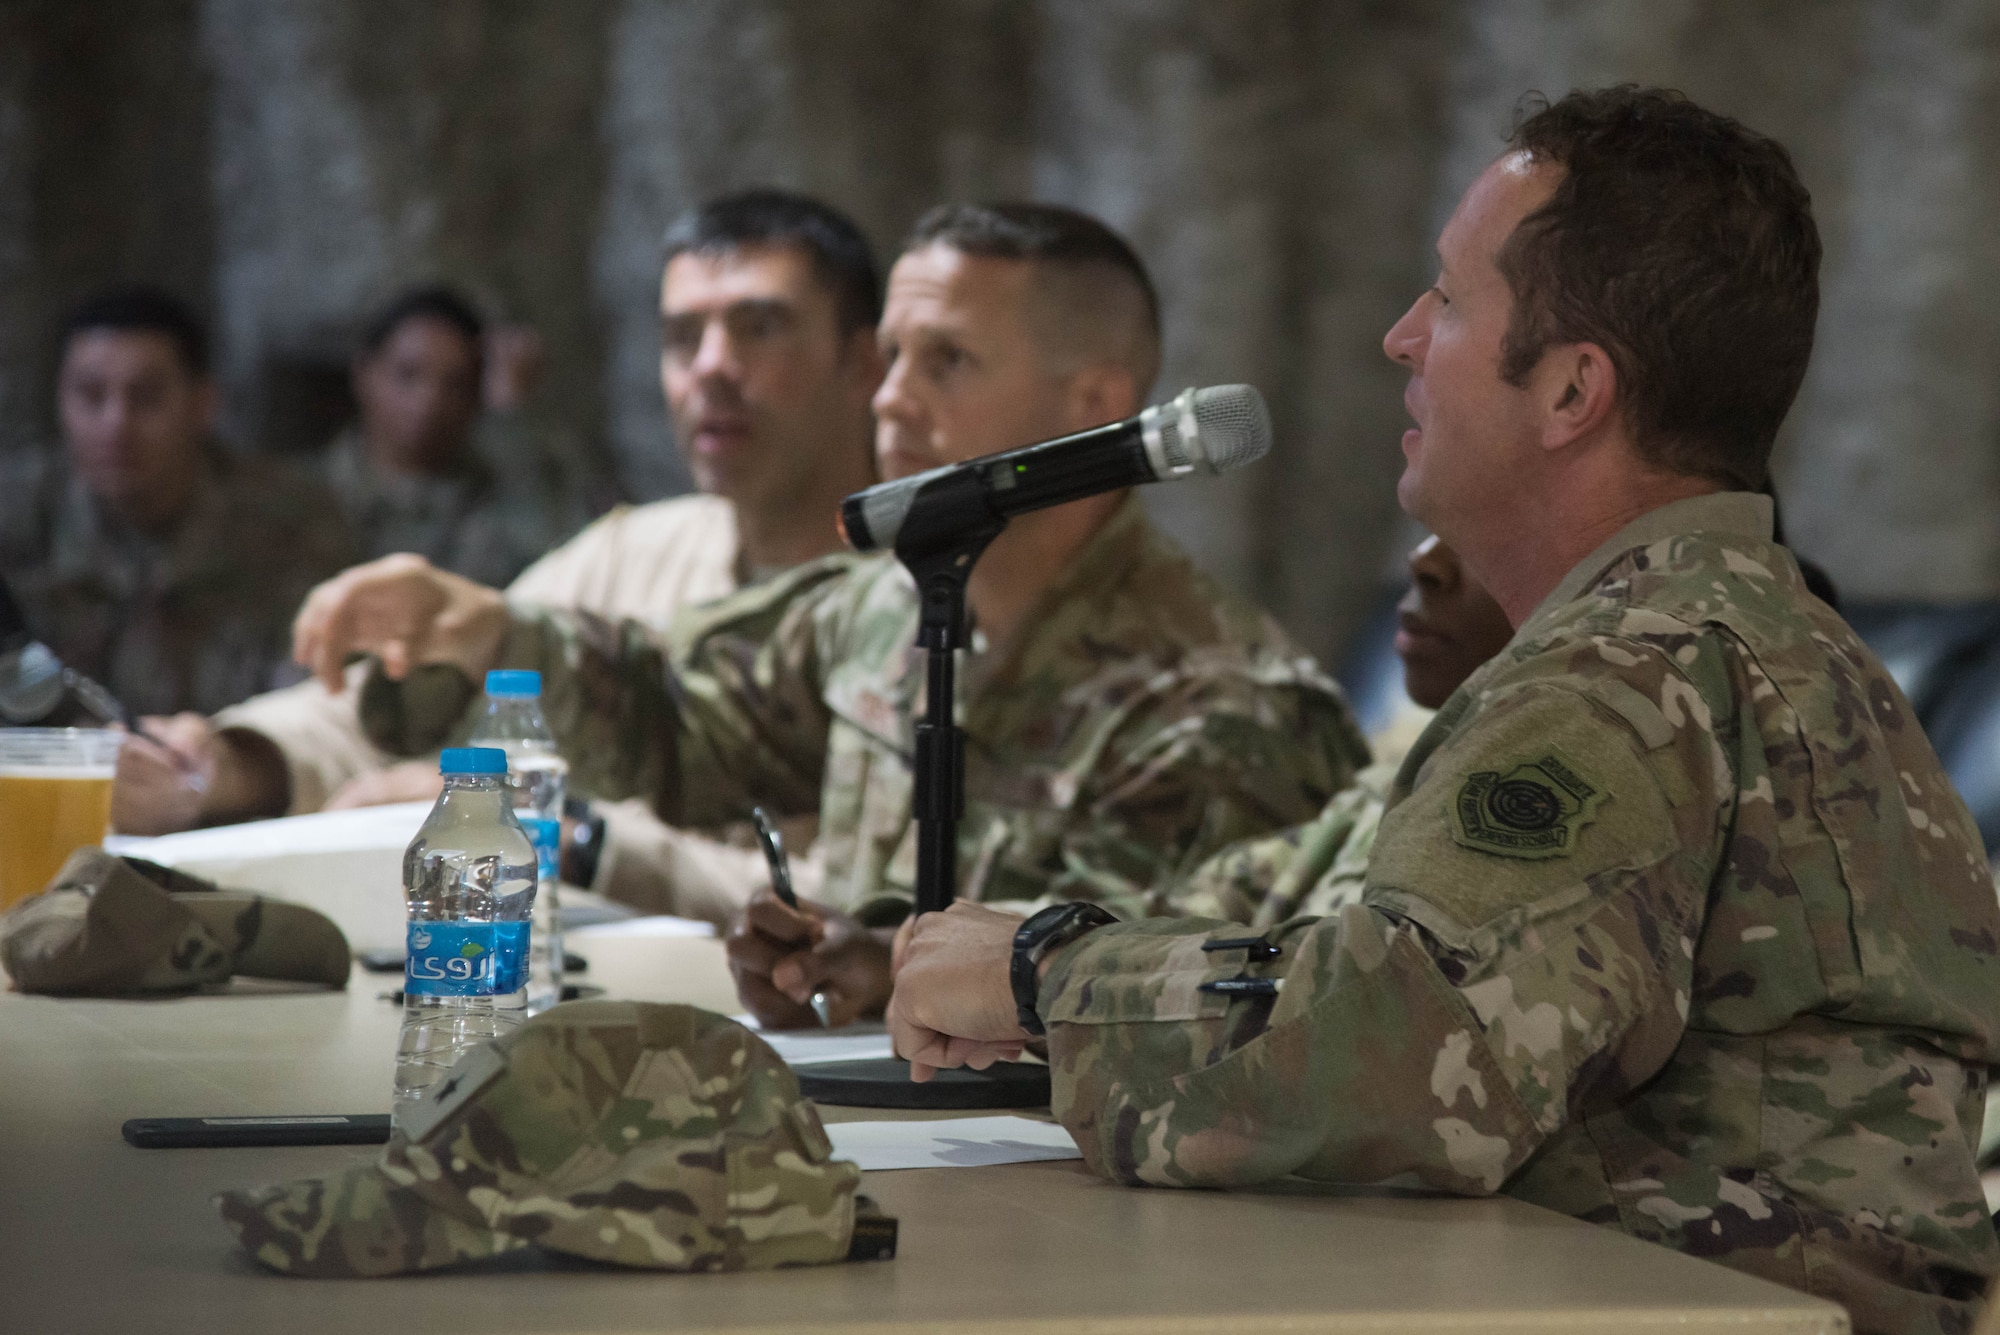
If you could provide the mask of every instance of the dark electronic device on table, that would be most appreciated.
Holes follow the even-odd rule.
[[[137,1148],[230,1148],[329,1145],[363,1145],[387,1143],[392,1123],[390,1114],[307,1115],[138,1118],[127,1120],[122,1127],[123,1139]]]
[[[1124,421],[883,483],[846,497],[839,512],[843,534],[857,551],[892,549],[914,578],[921,602],[917,646],[926,651],[926,711],[915,730],[912,812],[918,831],[916,913],[944,910],[957,891],[957,827],[964,810],[964,749],[955,717],[955,652],[965,644],[965,583],[981,554],[1014,516],[1135,485],[1228,471],[1260,458],[1271,445],[1270,417],[1259,392],[1249,385],[1195,388]],[[967,1109],[1042,1106],[1050,1101],[1049,1068],[1033,1063],[998,1062],[984,1071],[941,1070],[926,1085],[911,1082],[907,1062],[893,1058],[818,1064],[798,1073],[806,1096],[846,1106]]]

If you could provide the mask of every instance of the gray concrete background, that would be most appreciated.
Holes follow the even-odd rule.
[[[1030,194],[1091,208],[1128,233],[1157,272],[1170,326],[1163,386],[1247,379],[1271,398],[1281,439],[1268,462],[1221,484],[1156,489],[1154,509],[1211,569],[1267,601],[1307,643],[1331,657],[1375,597],[1403,534],[1393,503],[1401,378],[1376,350],[1380,334],[1427,280],[1432,233],[1464,184],[1498,148],[1519,94],[1629,79],[1673,85],[1786,141],[1814,192],[1828,248],[1820,348],[1782,446],[1781,477],[1795,539],[1858,598],[1951,600],[2000,594],[2000,6],[1981,0],[425,0],[0,0],[0,450],[47,447],[53,322],[76,296],[110,278],[156,279],[195,301],[214,320],[232,438],[248,449],[272,442],[289,408],[287,368],[338,361],[358,315],[404,282],[442,277],[465,285],[497,315],[538,325],[556,354],[537,411],[603,451],[630,495],[652,497],[686,486],[668,440],[656,383],[657,235],[673,213],[713,191],[767,181],[818,191],[856,215],[886,251],[919,210],[938,199]]]

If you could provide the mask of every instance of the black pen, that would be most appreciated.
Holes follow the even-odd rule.
[[[788,859],[781,836],[775,824],[761,806],[752,806],[751,817],[769,865],[774,893],[788,907],[798,911],[800,907],[791,879]],[[814,990],[808,1003],[823,1029],[831,1026],[828,998],[823,990]]]

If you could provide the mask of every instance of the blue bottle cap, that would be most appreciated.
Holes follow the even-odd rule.
[[[443,749],[440,760],[440,773],[444,775],[488,775],[503,776],[508,772],[507,755],[503,749],[492,747],[458,747]]]
[[[485,692],[490,697],[538,697],[541,692],[541,673],[533,670],[490,670],[485,677]]]

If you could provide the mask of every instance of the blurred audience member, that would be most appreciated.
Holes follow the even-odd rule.
[[[290,665],[290,621],[305,591],[358,554],[325,489],[263,461],[220,449],[213,437],[218,405],[203,327],[180,301],[154,288],[124,287],[103,292],[77,308],[64,325],[57,391],[63,450],[8,460],[0,469],[0,562],[34,629],[67,663],[102,683],[135,711],[212,710],[304,675]]]
[[[502,481],[473,445],[481,411],[485,328],[469,301],[445,287],[423,287],[396,296],[367,326],[351,375],[359,419],[334,440],[325,459],[325,474],[368,557],[411,551],[440,566],[484,582],[506,583],[544,550],[551,536],[545,524],[510,522]]]
[[[483,342],[482,412],[474,435],[474,449],[497,477],[507,524],[520,541],[531,539],[537,551],[552,548],[624,499],[616,465],[599,437],[579,431],[551,411],[540,392],[548,363],[547,342],[534,326],[522,323],[490,323]]]

